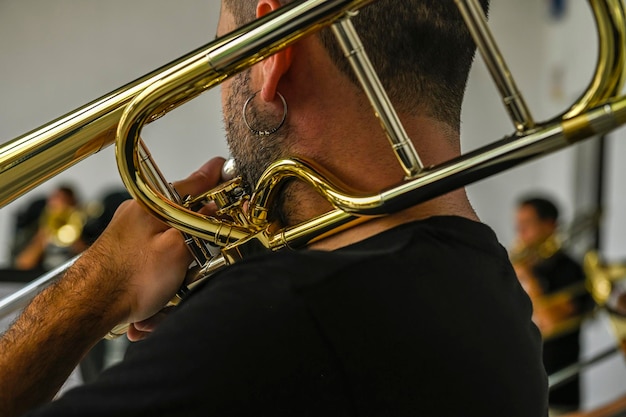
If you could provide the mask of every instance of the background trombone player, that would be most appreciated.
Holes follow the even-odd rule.
[[[480,223],[461,189],[417,206],[351,228],[298,252],[285,251],[249,259],[226,269],[196,291],[149,336],[132,348],[124,362],[106,372],[97,382],[74,390],[28,415],[345,415],[421,415],[530,416],[545,415],[547,386],[541,359],[541,336],[531,321],[531,304],[519,285],[505,251],[489,228]],[[140,340],[151,327],[150,319],[178,289],[190,260],[179,233],[150,218],[136,203],[124,203],[104,234],[56,284],[39,295],[0,341],[2,415],[18,415],[50,399],[81,356],[117,322],[132,322],[128,337]],[[368,193],[396,183],[403,177],[361,90],[356,86],[329,30],[306,38],[225,82],[222,89],[226,130],[231,151],[246,182],[253,185],[268,164],[281,156],[295,155],[311,158],[355,189]],[[453,1],[430,0],[398,1],[377,1],[354,19],[384,84],[425,164],[437,163],[459,154],[460,105],[473,55],[473,44]],[[328,210],[328,203],[307,187],[291,182],[283,191],[273,221],[287,226]],[[281,6],[277,0],[225,0],[217,35],[222,35]],[[218,184],[223,160],[214,159],[176,187],[181,195],[194,194]]]
[[[582,267],[562,249],[558,235],[559,210],[551,200],[538,196],[528,196],[519,200],[515,218],[518,244],[510,257],[521,285],[529,295],[533,303],[533,320],[539,328],[544,339],[543,359],[546,370],[549,375],[579,361],[580,349],[580,326],[582,315],[591,305],[591,300],[585,289],[585,277]],[[560,412],[577,410],[580,405],[580,382],[577,375],[569,382],[550,391],[549,402],[552,409]]]

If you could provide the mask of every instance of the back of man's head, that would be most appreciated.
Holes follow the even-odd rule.
[[[454,0],[379,0],[361,9],[353,21],[369,56],[390,98],[399,111],[416,116],[424,115],[446,123],[458,131],[460,126],[460,112],[469,72],[474,56],[475,46]],[[333,61],[353,82],[357,81],[331,30],[323,30],[319,36]],[[257,1],[251,0],[225,0],[226,7],[233,13],[236,23],[240,26],[254,19]],[[486,11],[490,0],[479,0]],[[280,0],[284,4],[293,0]]]

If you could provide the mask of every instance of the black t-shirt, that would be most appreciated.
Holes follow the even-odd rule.
[[[515,276],[504,248],[499,245],[493,232],[485,225],[456,217],[436,217],[392,229],[356,244],[331,252],[309,250],[281,252],[248,259],[225,269],[185,300],[149,338],[132,346],[122,363],[106,371],[95,383],[76,388],[32,415],[51,416],[343,416],[547,416],[547,381],[541,360],[541,336],[531,321],[531,304]]]

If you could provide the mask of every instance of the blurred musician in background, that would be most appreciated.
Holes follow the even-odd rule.
[[[491,229],[479,221],[462,188],[424,203],[342,230],[298,251],[288,250],[248,257],[224,269],[191,293],[153,332],[154,316],[179,288],[191,259],[180,233],[149,216],[136,202],[124,202],[103,234],[67,272],[63,278],[38,296],[0,341],[0,414],[9,417],[31,410],[29,416],[231,415],[236,416],[412,416],[534,417],[547,415],[547,381],[541,358],[541,336],[531,320],[531,303],[518,282],[506,252]],[[254,184],[272,161],[294,155],[314,160],[353,188],[370,194],[402,181],[405,175],[330,29],[303,39],[221,84],[227,139],[239,172],[247,183]],[[359,11],[353,22],[424,164],[435,164],[460,155],[460,110],[475,46],[453,0],[380,0]],[[48,401],[80,356],[117,323],[133,323],[127,336],[142,341],[131,347],[124,361],[103,373],[95,382],[75,389],[36,410],[30,409]],[[272,219],[277,226],[291,226],[329,211],[329,203],[311,188],[293,181],[285,186]],[[279,0],[223,0],[218,30],[219,37],[282,6]],[[213,159],[187,179],[175,185],[180,195],[197,194],[218,184],[224,160]]]
[[[533,305],[533,320],[539,328],[544,339],[543,359],[548,375],[578,361],[580,348],[579,342],[581,313],[585,311],[586,305],[589,301],[585,291],[585,277],[581,265],[562,250],[558,236],[559,211],[555,204],[548,199],[536,196],[529,196],[518,203],[516,215],[517,247],[512,251],[511,259],[520,283],[531,298]],[[550,391],[549,400],[550,406],[555,412],[577,410],[580,402],[579,379],[576,377],[569,382]]]
[[[36,231],[28,243],[15,256],[14,263],[15,269],[26,270],[37,269],[50,270],[62,264],[85,249],[87,245],[82,238],[82,233],[86,218],[80,207],[75,188],[68,184],[58,187],[50,193],[45,202],[42,213],[38,217]]]

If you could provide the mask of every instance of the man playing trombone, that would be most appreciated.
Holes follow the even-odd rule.
[[[540,196],[528,196],[519,201],[516,213],[516,227],[518,244],[511,256],[511,260],[521,285],[529,295],[533,304],[533,320],[541,331],[544,340],[543,355],[544,365],[549,375],[579,361],[580,349],[580,325],[585,313],[589,310],[590,301],[585,285],[585,277],[582,267],[564,251],[558,238],[559,209],[551,200]],[[580,379],[576,377],[567,383],[550,391],[549,400],[550,407],[554,412],[577,411],[580,404]]]
[[[344,415],[537,416],[546,414],[547,383],[541,360],[541,336],[531,321],[531,304],[518,283],[505,250],[488,227],[479,222],[462,188],[416,206],[365,222],[313,243],[306,249],[253,256],[224,269],[194,291],[154,329],[155,316],[180,286],[190,260],[180,233],[152,218],[133,202],[124,203],[103,235],[57,283],[38,296],[0,341],[0,415],[92,415]],[[402,181],[404,176],[368,103],[329,29],[303,39],[224,82],[222,92],[227,139],[239,171],[247,183],[254,184],[273,160],[294,155],[313,160],[350,187],[370,194]],[[458,156],[461,102],[474,52],[473,43],[452,0],[388,0],[365,7],[353,20],[407,131],[426,166]],[[117,323],[132,323],[127,336],[142,341],[132,346],[123,362],[105,372],[96,382],[73,389],[51,403],[46,403],[87,350]],[[329,203],[309,187],[294,181],[285,186],[271,219],[279,226],[293,225],[329,211]],[[224,0],[217,36],[282,7],[279,0]],[[180,195],[197,194],[218,184],[223,160],[214,159],[176,186]]]

